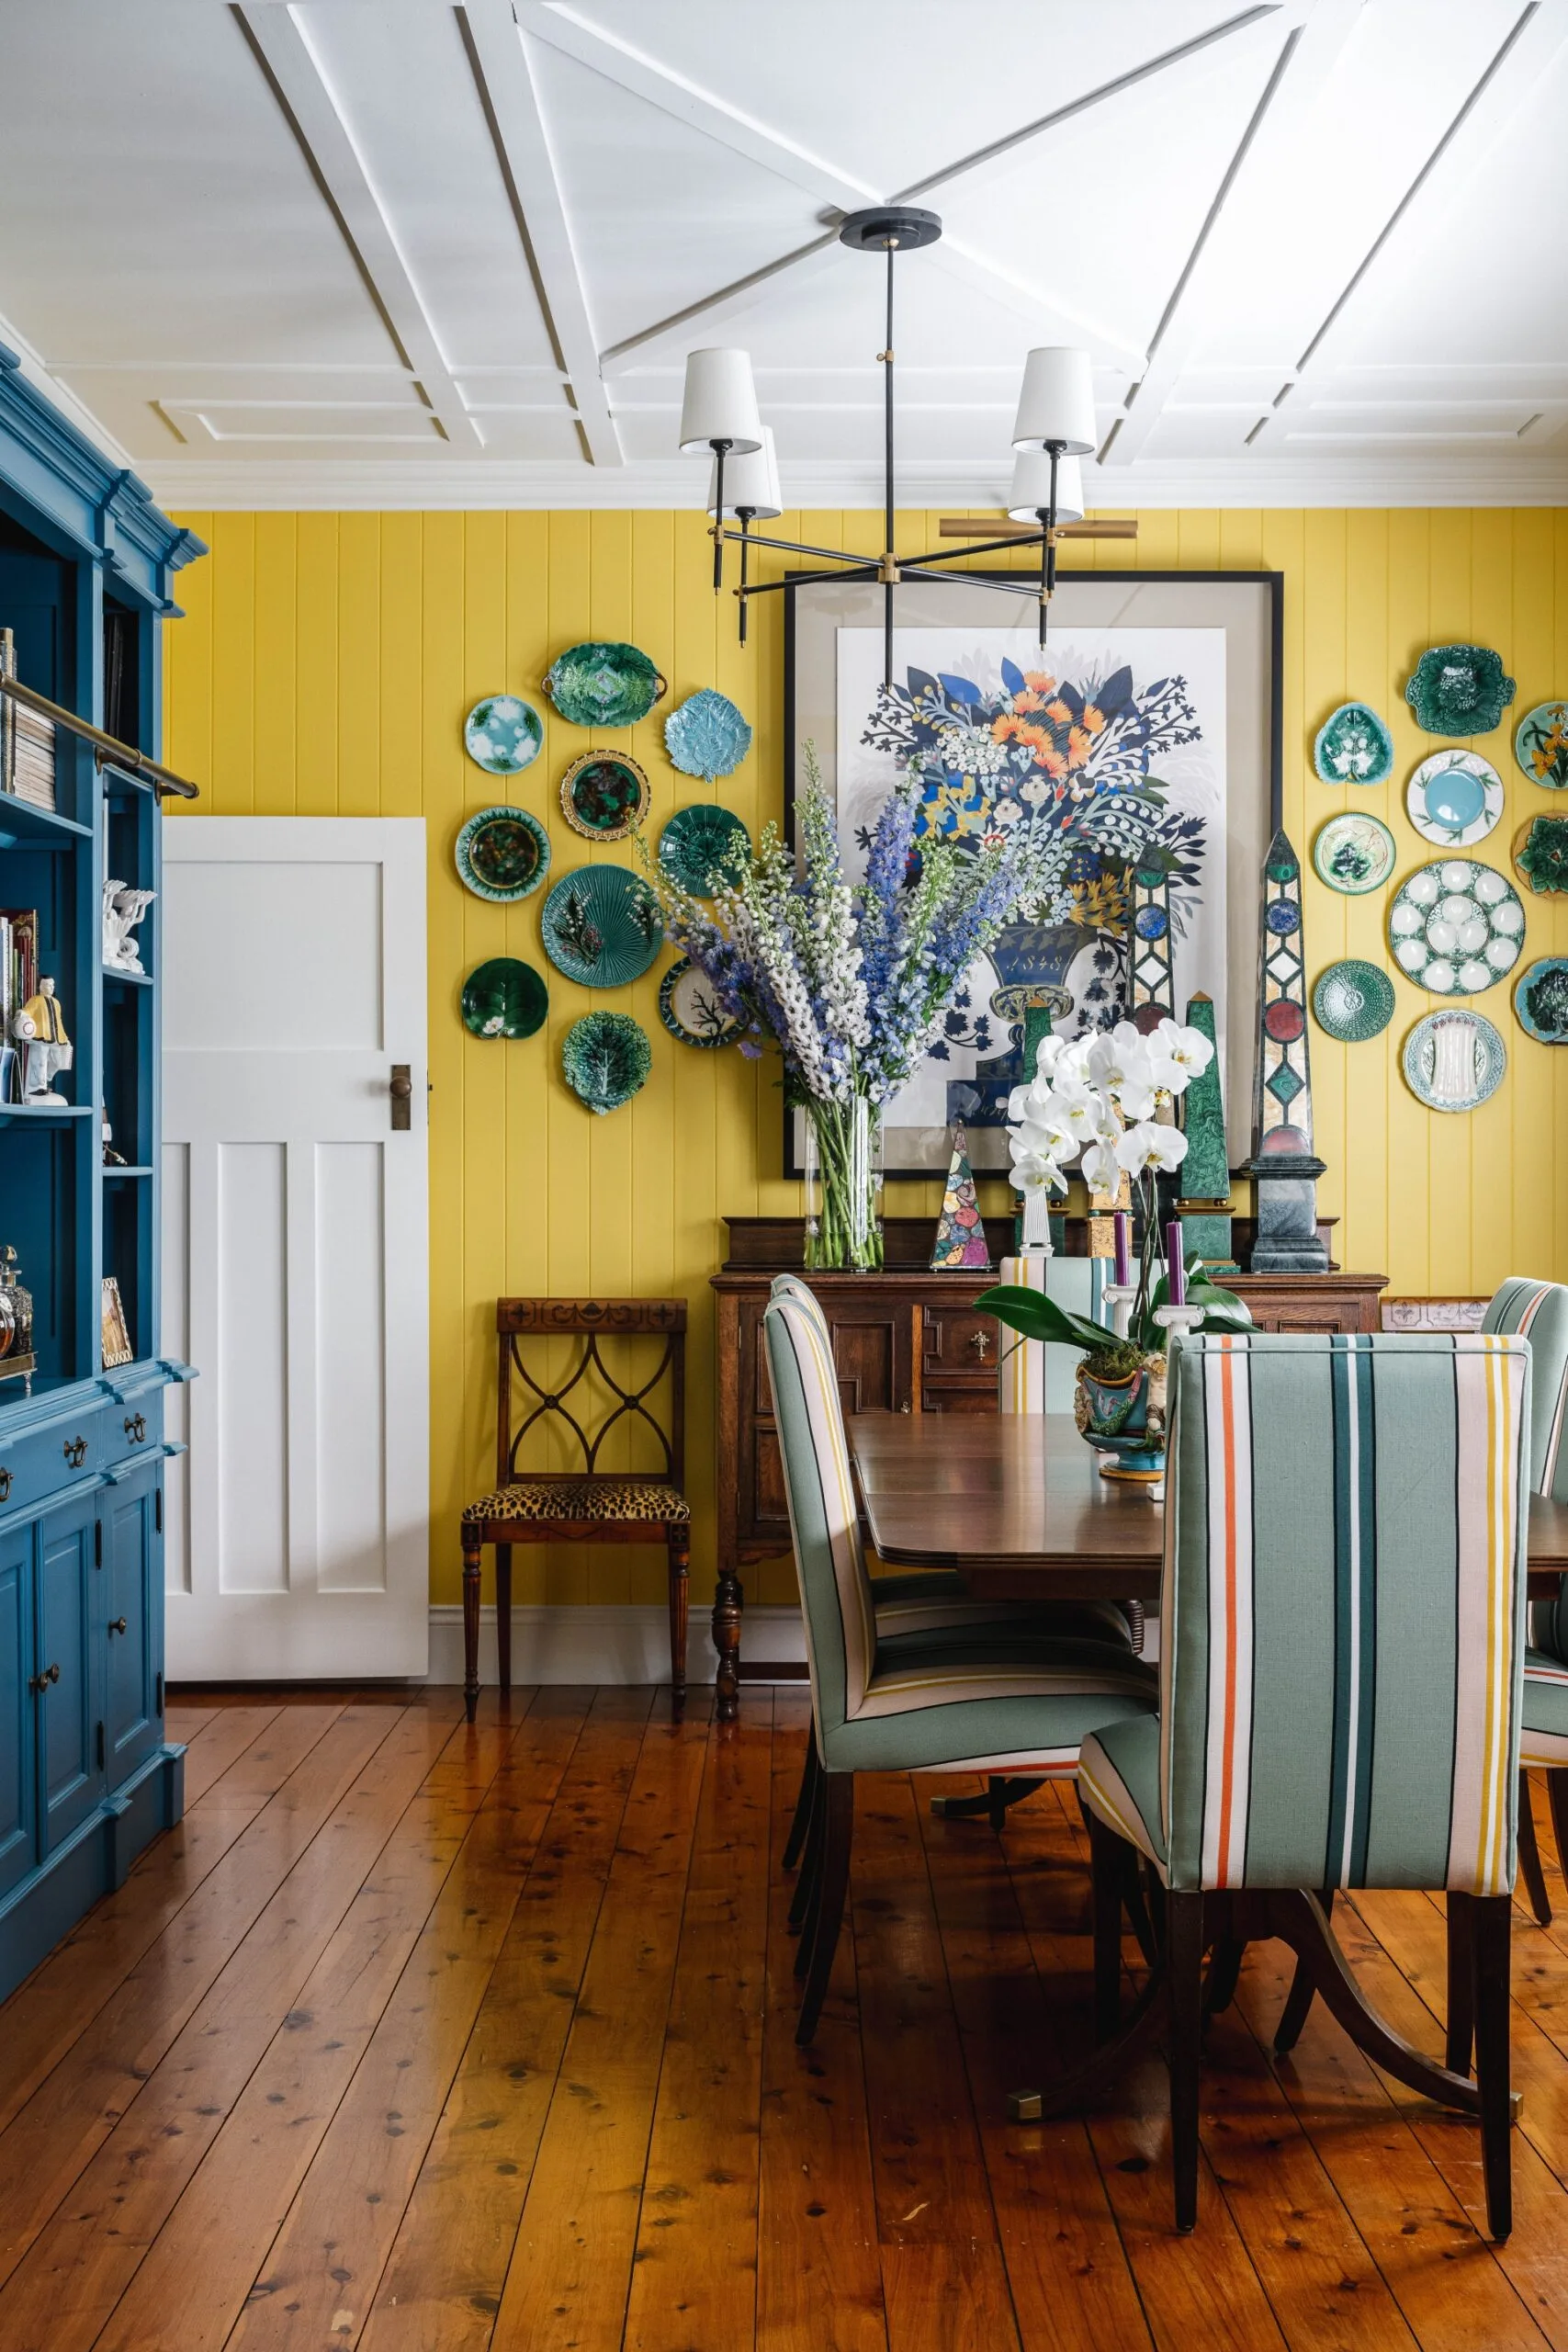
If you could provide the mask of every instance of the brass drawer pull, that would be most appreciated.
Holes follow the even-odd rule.
[[[9,1498],[13,1483],[13,1474],[7,1469],[0,1469],[0,1505]]]
[[[28,1690],[41,1695],[50,1685],[58,1683],[60,1679],[60,1668],[57,1663],[51,1665],[46,1669],[29,1679]]]
[[[122,1614],[115,1620],[109,1621],[107,1629],[110,1634],[125,1634],[128,1629],[126,1617]]]
[[[75,1469],[85,1463],[88,1450],[87,1441],[80,1435],[75,1438],[65,1441],[62,1449],[63,1456],[68,1464]]]
[[[987,1360],[991,1344],[991,1335],[983,1329],[978,1329],[971,1335],[968,1343],[971,1351],[978,1357],[983,1363]]]
[[[123,1424],[124,1432],[132,1443],[139,1444],[144,1441],[146,1434],[146,1425],[144,1418],[138,1412],[134,1416],[127,1418]]]

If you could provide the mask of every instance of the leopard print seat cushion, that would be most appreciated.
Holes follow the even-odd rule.
[[[683,1521],[690,1519],[690,1506],[682,1496],[665,1482],[597,1478],[525,1481],[503,1487],[468,1506],[462,1515],[464,1525],[491,1521]]]

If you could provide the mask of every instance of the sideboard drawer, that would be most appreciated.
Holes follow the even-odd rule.
[[[0,1443],[0,1505],[8,1510],[24,1509],[56,1492],[67,1490],[102,1466],[103,1416],[93,1410],[68,1421]]]

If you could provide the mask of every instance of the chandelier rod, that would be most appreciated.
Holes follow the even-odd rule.
[[[895,517],[894,300],[894,267],[898,241],[895,235],[886,240],[886,344],[880,356],[885,366],[885,494],[884,607],[885,694],[892,690],[894,606],[894,582],[897,576],[894,557],[896,529]]]

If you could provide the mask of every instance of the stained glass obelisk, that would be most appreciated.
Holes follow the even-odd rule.
[[[1128,1001],[1130,1018],[1141,1035],[1148,1035],[1162,1018],[1174,1017],[1175,1002],[1172,967],[1172,941],[1168,876],[1163,872],[1134,869],[1130,871],[1131,902],[1128,953]]]
[[[1181,1195],[1177,1205],[1182,1224],[1185,1253],[1200,1255],[1210,1271],[1221,1274],[1240,1271],[1232,1256],[1229,1161],[1214,1006],[1207,993],[1200,992],[1189,1001],[1185,1020],[1216,1049],[1208,1068],[1190,1082],[1181,1101],[1181,1123],[1189,1147],[1180,1170]]]
[[[1327,1251],[1316,1230],[1315,1182],[1325,1168],[1314,1152],[1299,860],[1282,830],[1275,835],[1265,861],[1260,926],[1260,957],[1252,1153],[1246,1170],[1254,1182],[1257,1227],[1249,1270],[1255,1273],[1327,1272]]]

